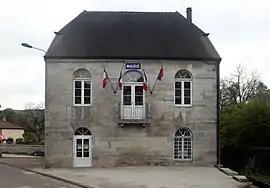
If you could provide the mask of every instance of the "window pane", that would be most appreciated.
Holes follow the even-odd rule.
[[[181,98],[180,97],[176,97],[175,100],[175,104],[181,104]]]
[[[77,139],[76,142],[76,156],[78,157],[82,157],[82,139]]]
[[[75,104],[81,104],[81,97],[75,97]]]
[[[89,157],[89,139],[84,139],[84,145],[83,150],[84,148],[83,156],[85,157]]]
[[[135,96],[135,105],[143,105],[143,96]]]
[[[84,97],[84,104],[91,104],[91,97]]]
[[[81,96],[81,89],[75,89],[75,96]]]
[[[86,96],[90,97],[90,96],[91,91],[89,87],[88,89],[84,89],[84,96]]]
[[[84,151],[89,151],[89,139],[85,139],[83,140],[84,142]]]
[[[81,81],[75,81],[75,88],[81,88]]]
[[[143,76],[140,76],[137,80],[137,82],[143,82],[144,80]]]
[[[84,88],[91,88],[90,81],[84,81]]]
[[[135,95],[143,95],[143,86],[135,86]]]
[[[176,89],[175,92],[175,96],[177,97],[181,97],[181,90],[180,89]]]
[[[187,97],[187,96],[190,97],[190,90],[184,90],[184,96]]]
[[[185,104],[191,104],[191,102],[190,98],[186,98],[185,96],[184,103]]]
[[[184,82],[184,89],[190,89],[190,82]]]
[[[175,82],[175,88],[181,89],[181,82]]]
[[[131,96],[123,96],[123,101],[124,105],[131,105]]]
[[[123,89],[123,95],[131,95],[131,86],[124,86]]]
[[[84,157],[89,157],[89,151],[84,151]]]
[[[76,155],[76,157],[82,157],[82,152],[77,152]]]
[[[76,142],[77,145],[82,144],[82,139],[77,139]]]

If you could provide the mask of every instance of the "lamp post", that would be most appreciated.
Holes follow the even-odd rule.
[[[28,48],[30,48],[41,51],[45,53],[46,53],[46,51],[42,49],[38,48],[32,46],[27,43],[21,43],[22,46]]]

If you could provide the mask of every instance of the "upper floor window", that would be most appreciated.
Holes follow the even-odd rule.
[[[175,96],[174,101],[175,105],[184,106],[191,106],[192,104],[192,76],[190,72],[186,70],[179,70],[175,75],[174,81],[175,87]]]
[[[92,90],[91,81],[91,76],[90,72],[84,69],[79,69],[74,73],[73,80],[73,91],[74,89],[73,96],[73,104],[76,106],[90,106],[91,104],[92,98],[91,94],[92,94],[91,88]]]

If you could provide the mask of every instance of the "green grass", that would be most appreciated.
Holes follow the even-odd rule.
[[[270,185],[270,176],[268,176],[260,174],[255,174],[251,176],[251,177],[260,181],[262,181],[266,183],[269,183]]]

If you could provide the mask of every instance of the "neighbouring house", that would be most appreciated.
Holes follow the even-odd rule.
[[[214,165],[219,163],[219,67],[221,59],[208,37],[209,34],[204,32],[192,22],[191,8],[187,8],[187,19],[178,12],[114,12],[84,11],[62,28],[56,35],[44,57],[46,63],[45,124],[45,152],[48,165],[59,167],[105,167],[129,165]]]
[[[23,138],[24,128],[18,125],[16,125],[12,123],[6,121],[0,120],[0,142],[3,143],[3,142],[7,144],[14,144],[17,138]]]

